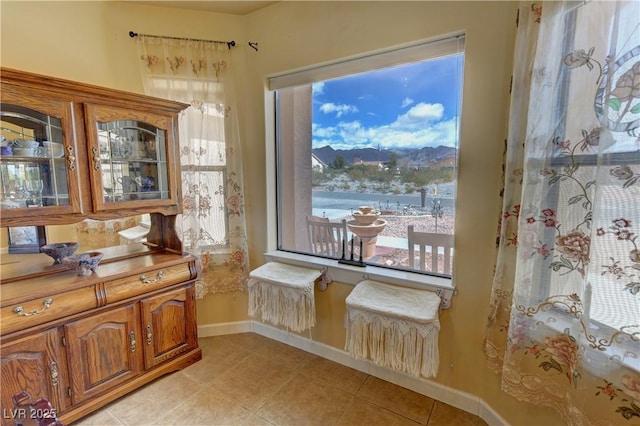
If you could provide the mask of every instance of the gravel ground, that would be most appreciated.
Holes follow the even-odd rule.
[[[453,234],[454,224],[454,216],[444,216],[437,221],[437,231],[435,218],[431,216],[381,216],[381,218],[387,221],[387,225],[380,235],[392,237],[407,238],[407,233],[408,225],[413,224],[415,231],[424,232],[433,232],[449,234]]]

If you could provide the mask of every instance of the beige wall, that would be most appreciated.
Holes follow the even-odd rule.
[[[127,36],[129,30],[145,33],[220,40],[235,39],[239,45],[232,53],[243,70],[240,107],[241,127],[245,156],[245,170],[250,258],[253,268],[263,263],[263,253],[271,248],[268,230],[271,189],[265,183],[268,173],[265,160],[271,153],[266,149],[265,138],[269,138],[265,93],[267,75],[396,45],[461,31],[467,33],[456,229],[456,280],[458,295],[453,298],[453,306],[441,314],[442,329],[440,334],[441,364],[437,382],[478,396],[512,424],[556,424],[560,421],[551,411],[515,401],[500,390],[498,378],[486,369],[481,348],[488,309],[497,221],[500,207],[498,197],[502,148],[506,133],[506,116],[514,34],[515,4],[510,2],[281,2],[245,17],[111,2],[13,2],[0,1],[1,27],[0,63],[4,66],[142,93],[134,41]],[[318,325],[312,332],[313,339],[340,349],[344,346],[344,300],[352,287],[348,285],[333,282],[326,292],[317,292]],[[198,320],[200,325],[247,320],[247,298],[245,292],[205,297],[198,305]],[[247,41],[259,42],[258,53],[247,46]]]

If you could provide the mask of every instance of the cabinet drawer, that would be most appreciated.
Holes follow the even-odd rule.
[[[61,318],[97,307],[97,301],[94,287],[90,286],[76,290],[44,297],[17,304],[10,305],[2,308],[0,312],[0,333],[4,334],[16,331]]]
[[[188,263],[177,265],[164,268],[160,268],[128,277],[116,280],[106,283],[107,302],[110,303],[136,296],[158,289],[189,280],[191,275]]]

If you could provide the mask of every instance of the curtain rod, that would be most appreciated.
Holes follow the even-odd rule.
[[[132,38],[136,37],[139,35],[147,37],[158,38],[163,38],[177,40],[197,41],[201,41],[215,43],[222,43],[227,44],[228,48],[234,47],[236,44],[234,40],[228,41],[230,42],[211,40],[200,39],[186,38],[166,36],[162,36],[145,34],[139,34],[133,31],[129,31],[129,36]]]

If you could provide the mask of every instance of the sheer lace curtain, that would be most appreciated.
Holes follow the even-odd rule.
[[[498,252],[485,345],[488,365],[501,375],[503,390],[522,400],[555,408],[567,424],[640,424],[640,222],[640,1],[522,3],[520,10],[508,138],[506,147],[503,204]]]
[[[202,272],[196,286],[196,293],[200,298],[209,293],[245,290],[249,270],[244,205],[242,164],[235,93],[233,63],[231,52],[226,43],[174,39],[139,35],[137,40],[138,56],[145,92],[149,95],[183,102],[191,105],[180,114],[180,159],[182,170],[182,193],[183,213],[178,220],[179,231],[186,251],[198,257],[202,265]]]

